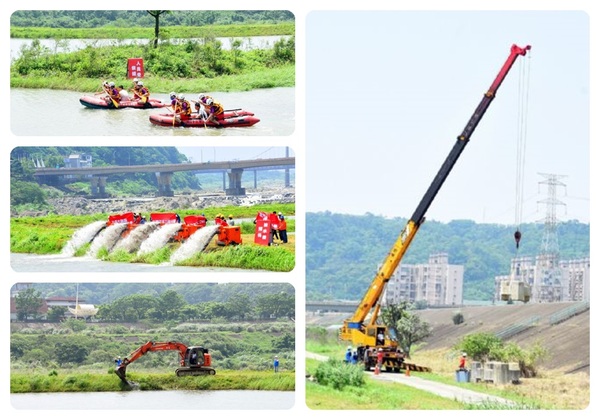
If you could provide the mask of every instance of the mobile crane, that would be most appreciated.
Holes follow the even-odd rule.
[[[127,366],[144,355],[149,352],[164,351],[178,351],[180,356],[180,366],[175,372],[177,376],[186,376],[215,375],[216,371],[211,366],[212,359],[208,349],[201,346],[191,346],[189,347],[182,343],[173,341],[167,342],[159,342],[149,341],[135,350],[118,365],[115,369],[115,373],[124,383],[129,384],[126,378],[126,372]]]
[[[376,351],[368,352],[369,356],[365,359],[364,354],[367,348],[377,349],[381,348],[383,352],[383,366],[389,371],[399,372],[402,368],[419,371],[429,371],[429,368],[409,364],[404,361],[404,355],[395,338],[390,335],[387,327],[377,322],[381,305],[381,299],[387,283],[395,271],[417,232],[425,220],[425,215],[432,202],[446,179],[495,96],[497,91],[519,55],[524,57],[531,46],[520,47],[512,44],[509,56],[469,120],[419,204],[387,255],[352,317],[346,319],[339,331],[339,338],[344,341],[351,342],[357,350],[359,360],[364,361],[366,371],[376,364]]]

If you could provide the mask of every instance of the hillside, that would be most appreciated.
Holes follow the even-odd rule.
[[[548,317],[576,303],[570,302],[559,303],[465,307],[460,309],[465,321],[462,325],[453,325],[452,316],[457,312],[457,308],[429,309],[418,311],[419,316],[433,327],[432,334],[419,350],[450,349],[466,335],[479,332],[487,332],[496,333],[512,325],[524,322],[534,317],[539,317],[539,321],[531,328],[507,339],[523,347],[528,347],[538,343],[549,351],[549,357],[539,365],[547,369],[556,369],[566,373],[575,372],[589,372],[590,356],[590,311],[588,310],[561,323],[551,326]],[[307,325],[319,325],[323,326],[338,325],[351,314],[333,313],[318,315],[307,313],[306,320]]]
[[[336,299],[347,300],[359,300],[369,286],[378,264],[380,265],[407,221],[400,218],[391,219],[370,214],[359,216],[327,212],[313,213],[306,214],[306,289],[307,299],[316,301]],[[470,220],[455,220],[445,223],[430,220],[422,226],[402,260],[402,264],[425,264],[431,254],[447,253],[451,264],[464,266],[464,300],[491,301],[494,290],[494,276],[510,274],[511,259],[515,257],[514,226],[475,222]],[[566,260],[590,257],[590,225],[571,220],[559,223],[556,228],[560,250],[560,259]],[[537,256],[544,238],[544,225],[540,223],[525,223],[520,228],[522,235],[518,256]]]

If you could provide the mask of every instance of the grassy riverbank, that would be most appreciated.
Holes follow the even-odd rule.
[[[242,244],[237,246],[218,247],[213,240],[204,251],[178,264],[190,266],[199,266],[222,267],[290,272],[295,265],[295,220],[291,217],[288,221],[288,243],[284,244],[276,241],[278,246],[268,247],[253,245],[255,225],[251,222],[244,222],[240,224],[242,235]],[[53,215],[38,217],[12,217],[10,223],[10,250],[14,253],[25,253],[45,255],[52,254],[59,254],[72,238],[76,231],[96,221],[107,220],[109,215],[101,213],[99,214],[79,216]],[[96,257],[106,261],[157,264],[168,262],[172,254],[182,245],[178,242],[173,242],[158,250],[141,256],[123,251],[109,252],[105,249],[100,249]],[[235,213],[237,219],[254,218],[258,211],[271,212],[273,204],[248,207],[224,207],[203,209],[202,211],[211,222],[218,213],[228,214]],[[277,208],[287,215],[293,215],[295,211],[295,204],[278,204]],[[167,211],[177,213],[182,217],[199,213],[198,209],[176,209]],[[89,242],[75,252],[75,256],[84,256],[89,248]],[[157,208],[157,213],[166,210]]]
[[[41,88],[73,90],[83,92],[99,92],[103,81],[110,80],[129,89],[131,82],[127,77],[127,63],[129,58],[140,58],[144,60],[144,83],[153,93],[186,92],[210,92],[247,91],[255,89],[295,86],[295,39],[293,35],[294,24],[272,25],[232,25],[197,27],[170,27],[165,30],[169,38],[178,41],[161,40],[155,49],[152,37],[152,28],[123,29],[122,33],[99,28],[87,29],[11,28],[11,37],[26,36],[35,40],[30,45],[23,47],[18,58],[11,63],[10,79],[12,88]],[[215,37],[234,37],[255,36],[259,35],[291,35],[275,42],[271,48],[245,51],[241,49],[241,42],[232,42],[232,47],[226,51]],[[92,41],[82,50],[63,53],[58,52],[60,43],[71,38],[116,39],[111,46],[99,46]],[[56,39],[55,50],[44,46],[38,41],[42,38]],[[141,39],[134,46],[121,41],[121,39]]]
[[[166,373],[146,373],[128,372],[127,376],[129,380],[137,384],[140,390],[242,390],[295,391],[295,376],[293,371],[287,371],[275,373],[270,371],[243,371],[219,370],[215,376],[177,377],[174,372]],[[103,373],[99,372],[82,372],[67,370],[53,370],[42,372],[11,372],[10,379],[10,393],[73,392],[111,392],[128,390],[132,388],[122,382],[112,371]]]
[[[589,403],[589,377],[584,374],[566,375],[562,372],[542,371],[536,378],[524,378],[520,384],[497,385],[486,383],[456,383],[454,376],[455,365],[449,362],[448,355],[451,349],[433,351],[417,351],[410,361],[418,365],[427,366],[433,369],[431,373],[412,372],[411,375],[438,382],[444,383],[503,398],[516,402],[519,408],[532,408],[549,410],[564,409],[585,409]],[[308,382],[306,388],[306,401],[309,408],[328,409],[446,409],[462,408],[467,409],[510,409],[509,407],[489,406],[478,407],[474,405],[459,403],[402,385],[372,380],[367,378],[365,386],[358,389],[354,387],[345,387],[339,390],[313,382]],[[308,351],[341,360],[346,349],[342,343],[328,343],[308,339],[306,343]],[[321,362],[310,359],[306,359],[307,374],[313,376]]]

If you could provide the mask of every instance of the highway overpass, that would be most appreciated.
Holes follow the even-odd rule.
[[[245,195],[245,189],[242,185],[241,179],[244,171],[254,171],[254,182],[256,188],[256,172],[262,170],[285,169],[285,185],[289,187],[289,170],[295,168],[295,157],[283,157],[281,158],[272,158],[213,162],[141,165],[123,166],[108,166],[65,168],[36,168],[34,174],[39,183],[57,185],[66,179],[76,177],[90,180],[93,196],[102,197],[106,196],[105,190],[108,177],[111,175],[133,173],[152,173],[156,174],[158,185],[158,191],[157,196],[172,196],[171,182],[174,172],[190,172],[194,173],[213,172],[221,172],[223,176],[223,188],[226,194],[234,196]]]

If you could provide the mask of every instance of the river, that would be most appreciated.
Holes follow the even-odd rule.
[[[243,109],[254,113],[261,121],[250,127],[230,127],[223,129],[196,127],[161,127],[149,122],[149,114],[170,112],[163,109],[138,109],[128,108],[115,110],[91,109],[82,105],[78,100],[85,95],[93,95],[93,92],[77,92],[61,90],[10,88],[11,104],[10,112],[11,130],[16,136],[177,136],[185,138],[199,136],[221,137],[226,136],[290,136],[295,130],[295,87],[285,88],[258,89],[245,92],[207,92],[221,102],[226,109]],[[152,95],[150,96],[169,103],[168,93]],[[188,99],[197,100],[198,92],[177,92],[185,94]],[[149,87],[152,92],[151,81]]]
[[[289,409],[294,406],[295,392],[269,391],[132,391],[128,392],[97,392],[81,393],[77,392],[61,393],[34,393],[10,394],[10,400],[13,408],[31,410],[101,410],[148,409],[169,410],[177,409],[212,410],[278,410]]]
[[[231,268],[209,267],[196,267],[176,266],[169,264],[163,264],[159,265],[131,263],[109,262],[98,260],[88,256],[80,257],[64,256],[59,254],[45,255],[11,253],[10,261],[12,269],[17,272],[170,272],[255,272],[260,272],[264,270],[247,270]]]
[[[125,45],[136,44],[143,45],[148,43],[148,39],[126,39],[122,40],[112,39],[65,39],[61,40],[49,39],[40,39],[39,41],[42,46],[47,48],[54,53],[61,53],[72,52],[90,46],[96,47]],[[258,49],[271,49],[278,40],[291,38],[289,36],[254,36],[250,37],[215,38],[221,43],[222,50],[230,50],[233,41],[240,41],[239,49],[246,51]],[[11,60],[18,58],[23,47],[27,47],[32,44],[33,39],[10,38]],[[189,39],[173,39],[168,41],[175,44],[189,41]],[[194,41],[202,43],[202,39],[191,39]]]

